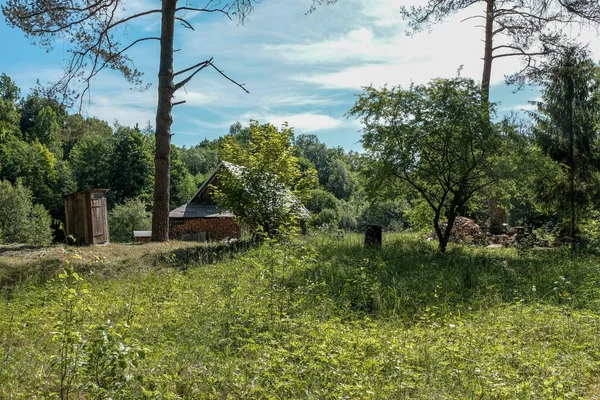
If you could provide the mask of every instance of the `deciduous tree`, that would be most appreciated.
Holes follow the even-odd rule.
[[[279,130],[270,124],[261,125],[253,120],[250,125],[250,137],[247,145],[241,144],[232,136],[227,136],[220,153],[222,159],[233,164],[227,165],[224,173],[220,175],[216,195],[217,202],[222,208],[232,211],[237,218],[254,229],[261,228],[268,234],[276,234],[282,225],[289,224],[292,218],[302,214],[303,206],[297,199],[307,200],[317,184],[316,171],[313,169],[302,172],[291,142],[293,131],[286,124]]]
[[[399,191],[409,188],[417,192],[430,207],[434,215],[432,223],[439,239],[439,248],[441,252],[445,251],[455,219],[459,211],[472,197],[494,181],[491,172],[492,160],[499,147],[501,136],[495,126],[490,126],[487,114],[481,107],[481,90],[472,80],[461,78],[433,80],[429,85],[412,86],[408,89],[397,88],[387,89],[367,88],[350,111],[350,115],[362,118],[364,132],[362,142],[371,158],[372,184],[377,186],[379,192],[387,192],[392,199],[400,196]],[[443,229],[442,218],[447,219],[447,225]]]

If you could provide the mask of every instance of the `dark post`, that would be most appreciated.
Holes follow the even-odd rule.
[[[374,225],[369,225],[366,227],[364,245],[369,246],[381,247],[382,243],[382,227]]]

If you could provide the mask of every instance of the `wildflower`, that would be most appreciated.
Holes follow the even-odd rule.
[[[532,285],[532,292],[536,292],[536,286],[534,285]]]

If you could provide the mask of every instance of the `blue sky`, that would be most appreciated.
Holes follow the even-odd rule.
[[[245,125],[252,119],[279,125],[286,120],[298,133],[313,133],[329,146],[341,146],[349,150],[360,150],[360,123],[343,116],[353,104],[362,86],[403,85],[425,83],[433,77],[453,77],[462,64],[462,75],[480,79],[483,45],[477,20],[460,21],[477,9],[458,15],[426,32],[410,37],[405,36],[405,22],[399,17],[397,0],[340,0],[339,4],[319,8],[315,13],[305,15],[311,0],[262,0],[244,27],[219,15],[190,13],[186,17],[195,25],[195,32],[179,26],[176,32],[176,71],[212,57],[216,65],[234,79],[245,84],[250,94],[245,93],[212,70],[204,70],[178,94],[176,100],[186,100],[186,104],[174,108],[173,143],[190,146],[206,138],[213,139],[227,132],[230,125],[238,121]],[[151,87],[145,92],[134,91],[122,77],[111,71],[99,74],[94,81],[84,113],[112,122],[116,120],[125,125],[153,123],[156,106],[156,77],[158,66],[158,42],[150,41],[133,48],[129,53]],[[0,71],[12,77],[26,94],[39,78],[42,83],[55,79],[61,72],[61,61],[69,55],[68,48],[59,40],[51,53],[29,44],[21,31],[8,28],[3,19],[0,25],[4,56],[0,61]],[[504,75],[519,69],[520,60],[513,58],[498,59],[494,64],[491,95],[502,113],[527,108],[527,101],[539,98],[537,90],[527,89],[516,93],[504,84]],[[160,15],[156,14],[138,20],[120,33],[125,43],[144,36],[158,35]],[[159,0],[128,1],[129,7],[123,15],[158,6]],[[596,33],[585,32],[582,41],[591,44],[592,50],[600,50]],[[412,0],[403,3],[419,3]]]

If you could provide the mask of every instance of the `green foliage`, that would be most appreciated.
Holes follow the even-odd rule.
[[[326,185],[327,190],[334,194],[339,199],[349,199],[356,188],[356,184],[350,171],[346,163],[340,159],[334,159],[330,161],[328,166],[329,174]]]
[[[35,140],[36,136],[35,127],[37,119],[44,108],[50,107],[55,115],[45,114],[53,119],[55,117],[59,127],[63,126],[68,114],[65,108],[56,98],[53,93],[49,93],[43,87],[35,87],[32,91],[21,103],[20,111],[21,115],[20,125],[20,129],[24,138],[30,141]]]
[[[568,48],[540,68],[545,72],[537,81],[543,85],[542,101],[537,103],[538,112],[532,114],[536,122],[534,133],[536,142],[545,154],[561,165],[562,172],[557,176],[551,189],[552,195],[540,198],[548,205],[554,203],[557,211],[561,211],[564,219],[569,221],[569,234],[574,237],[577,233],[577,220],[591,203],[600,188],[600,181],[597,176],[600,160],[596,154],[600,144],[598,133],[598,125],[600,121],[600,67],[590,59],[587,53],[576,48]]]
[[[313,163],[318,173],[319,183],[322,185],[326,185],[329,179],[329,167],[327,146],[319,141],[316,135],[310,134],[302,134],[295,138],[295,144],[300,150],[302,156]]]
[[[61,386],[71,399],[86,398],[307,398],[471,398],[522,399],[590,398],[595,392],[600,349],[598,341],[598,264],[595,256],[558,250],[518,252],[513,249],[488,249],[451,245],[447,254],[439,254],[432,245],[413,235],[385,234],[382,249],[364,248],[362,235],[335,235],[267,240],[260,246],[211,265],[179,265],[184,259],[163,257],[158,266],[153,258],[139,257],[157,250],[152,246],[115,245],[105,248],[86,249],[67,260],[66,271],[48,285],[37,285],[25,280],[0,302],[0,398],[59,397]],[[173,243],[163,247],[164,255],[173,253]]]
[[[444,252],[456,216],[474,195],[495,181],[493,172],[500,170],[497,159],[493,157],[500,147],[502,138],[497,127],[491,124],[488,119],[490,110],[482,108],[482,94],[480,88],[471,80],[458,77],[453,79],[435,79],[428,85],[413,86],[407,90],[400,88],[384,89],[367,88],[350,111],[350,115],[361,117],[364,126],[363,145],[371,158],[369,171],[371,188],[379,197],[389,195],[392,199],[397,198],[401,189],[415,191],[431,208],[434,214],[433,225],[439,238],[440,251]],[[443,232],[439,225],[444,218],[449,222]]]
[[[147,349],[142,348],[136,340],[125,338],[122,332],[127,331],[126,327],[122,324],[115,325],[109,321],[103,324],[91,324],[87,323],[93,310],[89,303],[91,299],[90,287],[73,268],[71,262],[82,258],[77,255],[66,261],[65,271],[49,284],[48,295],[53,301],[53,324],[52,340],[57,346],[57,354],[52,356],[52,365],[56,371],[56,392],[50,392],[48,396],[63,399],[75,398],[76,393],[85,393],[99,399],[121,398],[130,395],[131,380],[140,381],[141,377],[135,374],[139,361],[144,359]]]
[[[338,223],[339,215],[338,210],[336,209],[325,208],[317,214],[312,215],[311,222],[313,226],[317,227],[324,226],[333,227],[337,227]]]
[[[376,201],[364,208],[359,219],[359,226],[362,230],[366,225],[377,225],[388,231],[397,231],[402,230],[405,226],[403,215],[405,211],[405,205],[392,201]]]
[[[188,202],[196,192],[199,186],[197,185],[193,175],[189,172],[181,158],[181,153],[176,147],[172,145],[171,152],[170,184],[171,194],[170,198],[171,208],[176,208]]]
[[[58,118],[54,110],[49,106],[45,106],[38,113],[31,131],[28,136],[28,140],[32,141],[36,140],[42,144],[50,148],[62,150],[59,142],[61,138],[61,128],[58,121]]]
[[[152,155],[152,149],[151,145],[145,136],[138,130],[120,126],[117,129],[114,135],[114,146],[111,154],[110,167],[110,180],[107,187],[111,189],[114,193],[116,202],[121,203],[129,199],[137,197],[152,190],[154,165]]]
[[[284,125],[280,131],[271,124],[261,125],[253,120],[250,125],[250,138],[247,146],[242,145],[231,136],[226,137],[221,150],[221,157],[226,161],[233,164],[226,164],[223,173],[219,174],[215,198],[220,207],[231,211],[240,221],[245,223],[253,229],[261,228],[268,234],[275,234],[281,226],[290,224],[293,218],[304,214],[300,201],[307,199],[310,195],[310,191],[316,186],[316,173],[313,169],[302,172],[297,158],[291,145],[292,129]],[[298,198],[293,198],[292,193]]]
[[[0,143],[8,137],[13,136],[20,137],[19,123],[21,116],[17,108],[17,103],[20,97],[20,90],[11,78],[3,73],[0,76]]]
[[[110,238],[112,242],[131,242],[133,239],[133,230],[150,230],[151,226],[151,213],[147,211],[147,205],[139,199],[128,199],[125,203],[117,205],[110,210],[109,215]]]
[[[0,243],[23,243],[33,245],[47,245],[51,243],[52,239],[52,232],[50,228],[51,219],[48,213],[41,204],[33,204],[31,191],[24,187],[19,180],[14,187],[9,181],[2,180],[0,183]]]
[[[188,149],[184,148],[180,150],[181,158],[187,169],[192,175],[203,174],[207,174],[211,172],[215,169],[219,162],[218,153],[218,146],[212,146],[210,142],[206,141]]]
[[[70,155],[70,161],[74,177],[77,183],[77,189],[82,190],[92,188],[109,188],[111,171],[117,166],[112,165],[113,157],[112,156],[114,145],[110,137],[103,137],[94,135],[85,137],[74,146]]]
[[[306,205],[307,209],[311,212],[315,213],[319,213],[325,209],[338,210],[338,202],[334,195],[326,190],[320,189],[315,189],[311,192],[311,196]]]

